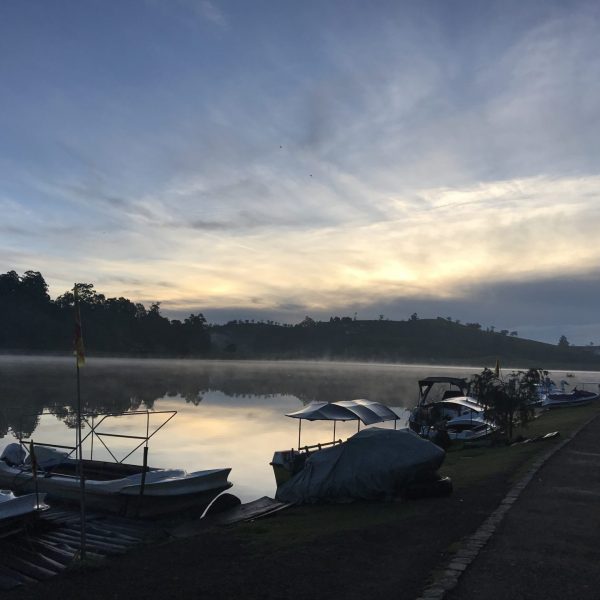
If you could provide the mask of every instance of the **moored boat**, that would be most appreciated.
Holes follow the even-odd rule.
[[[387,406],[364,400],[327,403],[315,403],[287,416],[299,419],[299,448],[275,453],[272,463],[277,483],[276,499],[290,503],[342,502],[360,499],[390,499],[418,484],[411,497],[426,495],[445,495],[453,491],[450,479],[439,477],[436,472],[444,459],[445,451],[430,442],[422,439],[408,429],[396,429],[398,415]],[[300,447],[301,420],[303,420],[327,420],[335,422],[357,420],[359,431],[345,441],[335,439],[327,443]],[[368,425],[394,420],[394,429],[374,427],[360,431],[360,423]]]
[[[129,516],[151,517],[188,510],[201,514],[214,498],[232,485],[228,480],[230,468],[204,470],[191,473],[177,469],[164,469],[94,460],[83,460],[85,503],[89,508]],[[50,500],[70,503],[79,502],[81,497],[81,482],[79,474],[79,461],[68,457],[68,454],[47,446],[35,445],[35,451],[37,467],[34,471],[26,451],[17,443],[7,445],[0,457],[0,486],[19,492],[39,492],[47,495]],[[21,460],[14,460],[20,454]]]
[[[409,419],[409,425],[411,429],[420,435],[442,445],[447,445],[450,440],[474,441],[488,437],[498,430],[498,426],[485,417],[485,407],[479,403],[475,397],[469,395],[469,385],[466,379],[462,378],[442,377],[429,377],[419,381],[419,401],[417,405],[411,412]],[[440,398],[433,398],[432,389],[446,387]]]
[[[332,402],[313,402],[298,411],[285,415],[291,418],[298,419],[299,426],[298,433],[298,450],[276,451],[271,462],[278,487],[302,469],[307,458],[315,452],[331,446],[343,443],[341,439],[336,439],[336,422],[357,421],[360,430],[360,423],[367,425],[389,421],[394,421],[395,428],[400,417],[390,408],[380,403],[363,399]],[[301,446],[302,420],[315,421],[329,421],[333,423],[333,441],[308,446]]]
[[[86,507],[116,514],[138,517],[152,517],[183,512],[200,516],[216,497],[232,485],[228,478],[231,468],[208,469],[189,473],[181,469],[165,469],[147,466],[148,441],[176,415],[178,411],[153,411],[152,418],[163,418],[164,422],[150,426],[150,411],[131,411],[122,413],[109,413],[102,415],[81,415],[89,429],[84,438],[73,447],[41,443],[20,439],[18,443],[7,444],[0,456],[0,487],[6,487],[17,493],[30,492],[46,493],[50,502],[80,503],[83,496]],[[121,421],[125,417],[143,417],[147,421],[142,435],[134,435],[136,429],[129,429],[127,434],[115,433],[112,429],[100,431],[99,427],[114,417]],[[137,445],[119,462],[104,440],[116,438],[131,440]],[[94,439],[98,440],[113,460],[97,460],[92,458]],[[125,464],[126,459],[143,446],[143,465]],[[89,459],[82,458],[86,440],[89,447]]]
[[[589,391],[575,388],[571,392],[559,391],[547,393],[541,403],[542,408],[547,408],[549,409],[585,405],[599,398],[600,394]]]

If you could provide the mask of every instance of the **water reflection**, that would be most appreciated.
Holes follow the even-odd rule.
[[[363,397],[401,409],[413,406],[417,399],[417,380],[429,375],[469,376],[480,369],[332,363],[243,362],[107,359],[91,359],[82,372],[82,400],[85,411],[100,413],[145,409],[178,411],[178,415],[151,440],[149,461],[154,466],[184,468],[189,471],[231,466],[235,493],[245,501],[274,492],[274,480],[269,462],[275,449],[290,448],[297,443],[297,421],[283,416],[314,400],[331,401]],[[0,357],[0,437],[22,434],[39,442],[73,444],[76,389],[73,360],[29,357]],[[332,424],[315,422],[303,426],[302,443],[309,444],[331,440]],[[113,432],[144,433],[146,421],[120,417],[102,425]],[[133,440],[111,440],[111,450],[120,460],[137,444]],[[356,431],[356,423],[338,423],[335,437],[347,437]],[[94,450],[95,458],[108,458],[108,453],[96,443]],[[593,379],[593,374],[577,373],[571,383]],[[131,463],[140,459],[140,451],[131,457]],[[153,424],[160,416],[153,415]]]

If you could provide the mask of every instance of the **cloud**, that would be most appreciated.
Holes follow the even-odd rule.
[[[515,12],[489,5],[475,14],[459,3],[451,19],[439,6],[416,10],[398,5],[383,10],[323,8],[304,3],[267,13],[214,2],[182,0],[172,12],[156,1],[146,6],[145,20],[125,10],[109,49],[84,17],[78,38],[68,41],[40,31],[18,70],[8,64],[2,114],[9,134],[2,142],[0,206],[3,216],[0,259],[7,269],[39,268],[59,293],[77,281],[93,281],[104,294],[163,301],[168,310],[231,314],[252,309],[290,317],[380,306],[420,312],[414,305],[478,308],[464,302],[493,289],[511,305],[503,291],[534,281],[561,280],[594,272],[600,253],[592,242],[600,213],[600,177],[595,159],[600,153],[600,57],[596,33],[600,12],[593,4],[514,6]],[[524,300],[515,303],[512,323],[534,326],[536,317]],[[557,308],[571,306],[566,295],[550,293]],[[22,72],[48,73],[45,77],[23,78]]]

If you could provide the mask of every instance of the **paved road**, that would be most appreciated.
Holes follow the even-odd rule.
[[[446,596],[451,600],[505,600],[540,599],[548,600],[591,599],[600,600],[600,418],[596,418],[542,467],[509,512],[490,541],[460,579],[457,587]]]

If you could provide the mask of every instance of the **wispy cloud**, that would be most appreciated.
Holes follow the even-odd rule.
[[[7,134],[0,141],[0,208],[3,214],[0,267],[41,269],[57,294],[77,281],[95,281],[105,294],[163,301],[172,310],[234,311],[241,307],[291,316],[307,311],[385,306],[466,306],[477,290],[541,280],[594,272],[600,253],[592,242],[599,215],[600,93],[599,9],[592,3],[578,2],[572,7],[513,4],[516,16],[491,2],[477,15],[456,6],[452,19],[437,5],[418,10],[393,4],[381,10],[296,3],[269,12],[243,4],[188,0],[169,3],[148,0],[139,11],[124,3],[98,22],[84,8],[72,15],[81,37],[69,41],[60,36],[60,9],[38,32],[13,9],[0,32],[4,44],[21,44],[20,68],[0,61],[4,82],[0,123]],[[557,305],[567,306],[565,298],[555,293]]]

